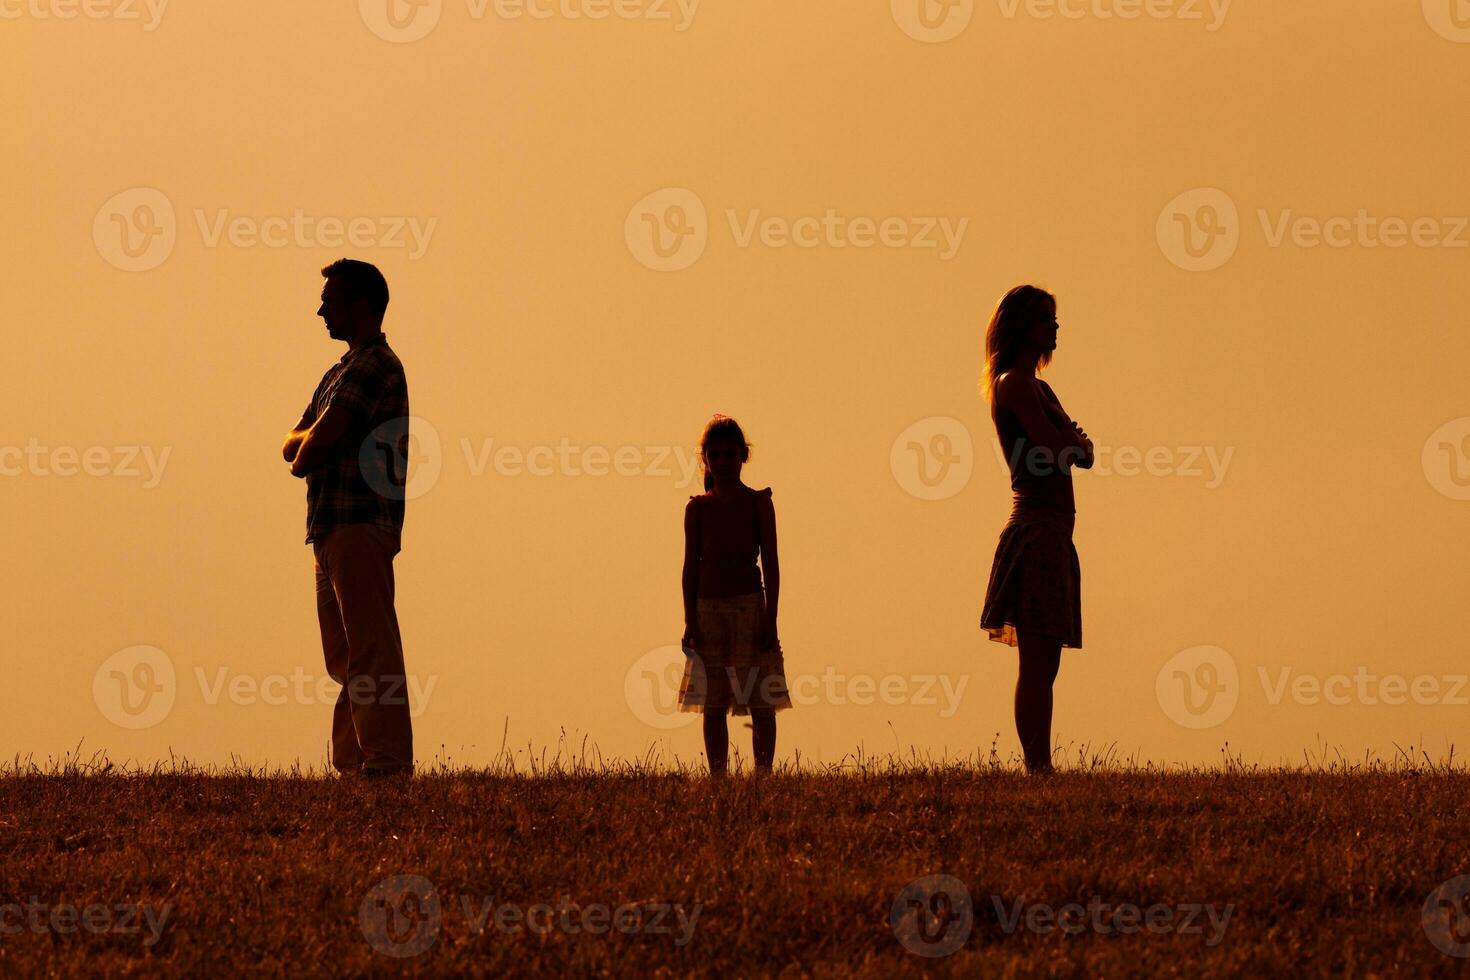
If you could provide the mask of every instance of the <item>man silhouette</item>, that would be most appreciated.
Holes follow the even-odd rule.
[[[313,546],[318,614],[327,671],[342,687],[333,711],[331,763],[339,773],[373,776],[407,774],[412,772],[412,735],[401,639],[394,607],[393,559],[400,549],[404,508],[409,404],[404,369],[380,328],[389,298],[387,283],[376,266],[344,258],[321,270],[325,279],[319,311],[331,338],[348,343],[348,351],[325,373],[300,421],[287,436],[282,450],[293,476],[305,479],[307,488],[307,542]]]

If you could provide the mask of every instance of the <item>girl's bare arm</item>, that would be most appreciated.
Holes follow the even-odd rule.
[[[696,499],[691,498],[687,504],[684,520],[685,542],[685,551],[682,572],[682,585],[686,630],[697,627],[697,600],[699,580],[699,518]]]
[[[780,584],[780,576],[775,515],[773,502],[768,494],[763,494],[758,503],[758,515],[760,526],[760,559],[763,571],[765,591],[766,617],[773,635],[777,616]]]

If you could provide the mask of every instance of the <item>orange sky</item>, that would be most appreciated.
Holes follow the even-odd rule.
[[[394,293],[384,328],[405,365],[427,459],[396,567],[407,664],[424,694],[416,727],[419,761],[487,762],[501,745],[589,739],[607,756],[701,752],[696,720],[663,711],[682,622],[679,575],[688,454],[711,412],[737,416],[755,445],[745,481],[774,488],[783,561],[782,638],[798,707],[781,717],[780,756],[834,761],[851,752],[1013,750],[1014,651],[985,640],[977,616],[1009,489],[976,384],[983,322],[1006,287],[1031,280],[1059,295],[1062,330],[1048,381],[1107,456],[1076,480],[1085,648],[1066,654],[1057,689],[1057,738],[1155,761],[1214,762],[1225,743],[1251,761],[1297,760],[1324,743],[1354,757],[1413,744],[1440,756],[1470,718],[1462,611],[1470,577],[1459,543],[1470,528],[1470,400],[1464,380],[1470,201],[1458,182],[1469,145],[1462,102],[1470,76],[1470,11],[1449,3],[1108,1],[888,4],[603,0],[448,1],[390,12],[384,3],[181,5],[98,0],[70,19],[65,0],[0,0],[5,132],[8,407],[0,470],[12,555],[2,574],[19,680],[0,691],[0,748],[45,759],[82,744],[120,758],[323,762],[332,691],[323,693],[302,485],[287,475],[277,447],[341,349],[314,318],[322,265],[343,254],[379,263]]]

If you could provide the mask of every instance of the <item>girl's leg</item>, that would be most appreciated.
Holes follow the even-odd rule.
[[[703,734],[707,758],[712,776],[724,774],[726,770],[728,754],[728,741],[727,708],[713,708],[706,706],[703,715]]]
[[[776,726],[775,709],[768,706],[752,705],[750,709],[753,733],[753,752],[755,767],[759,770],[770,770],[773,765],[776,743]]]
[[[1028,772],[1051,772],[1051,726],[1053,707],[1053,683],[1060,667],[1061,638],[1018,631],[1019,673],[1015,696],[1015,713],[1016,725]]]

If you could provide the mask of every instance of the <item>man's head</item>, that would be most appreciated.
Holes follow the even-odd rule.
[[[318,315],[322,317],[331,337],[351,343],[373,335],[380,331],[389,296],[387,284],[381,272],[370,263],[343,258],[321,269],[326,281],[323,287]]]

